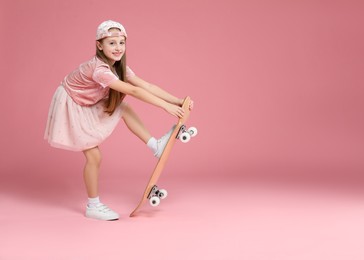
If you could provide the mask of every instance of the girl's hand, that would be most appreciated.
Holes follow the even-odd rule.
[[[182,118],[184,114],[184,109],[183,111],[182,107],[168,103],[166,103],[166,106],[164,108],[168,113],[179,118]]]
[[[194,105],[194,104],[193,100],[190,100],[189,109],[190,110],[192,110]],[[179,99],[178,105],[181,106],[183,105],[184,99]]]
[[[193,99],[192,101],[191,99],[189,106],[189,110],[192,110],[194,105]]]

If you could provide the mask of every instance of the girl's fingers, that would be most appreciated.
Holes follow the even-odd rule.
[[[178,115],[181,119],[182,118],[184,114],[184,110],[181,108],[179,108]]]

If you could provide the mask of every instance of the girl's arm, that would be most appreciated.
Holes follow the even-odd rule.
[[[180,99],[172,95],[166,91],[157,86],[146,81],[136,76],[132,76],[134,77],[128,78],[128,82],[137,87],[141,88],[154,95],[160,98],[169,103],[180,106],[183,104],[183,99]]]
[[[159,97],[151,93],[140,87],[135,87],[135,86],[125,82],[118,80],[109,85],[109,87],[124,94],[132,96],[140,100],[145,102],[156,106],[161,108],[165,110],[172,115],[178,117],[183,117],[184,112],[182,108],[177,104],[170,103]]]

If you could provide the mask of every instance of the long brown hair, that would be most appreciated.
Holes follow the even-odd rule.
[[[123,81],[126,81],[126,53],[124,53],[120,61],[115,61],[114,65],[110,64],[110,63],[105,55],[102,50],[99,50],[96,45],[96,57],[97,57],[104,62],[109,65],[111,70],[118,75],[119,79]],[[110,88],[108,97],[105,102],[105,110],[103,110],[111,116],[114,112],[116,108],[122,101],[125,97],[125,94],[122,93]]]

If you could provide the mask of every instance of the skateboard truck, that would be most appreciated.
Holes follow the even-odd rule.
[[[149,201],[151,206],[157,206],[160,204],[160,200],[166,198],[168,193],[167,192],[167,191],[163,189],[159,189],[157,185],[154,185],[151,189],[151,190],[148,195],[147,198]]]
[[[179,130],[176,136],[176,139],[179,139],[181,142],[186,143],[190,141],[191,137],[193,137],[197,135],[197,128],[193,127],[191,127],[187,129],[186,125],[182,125]]]
[[[180,139],[182,133],[186,132],[186,125],[182,125],[179,130],[176,136],[176,139]]]

